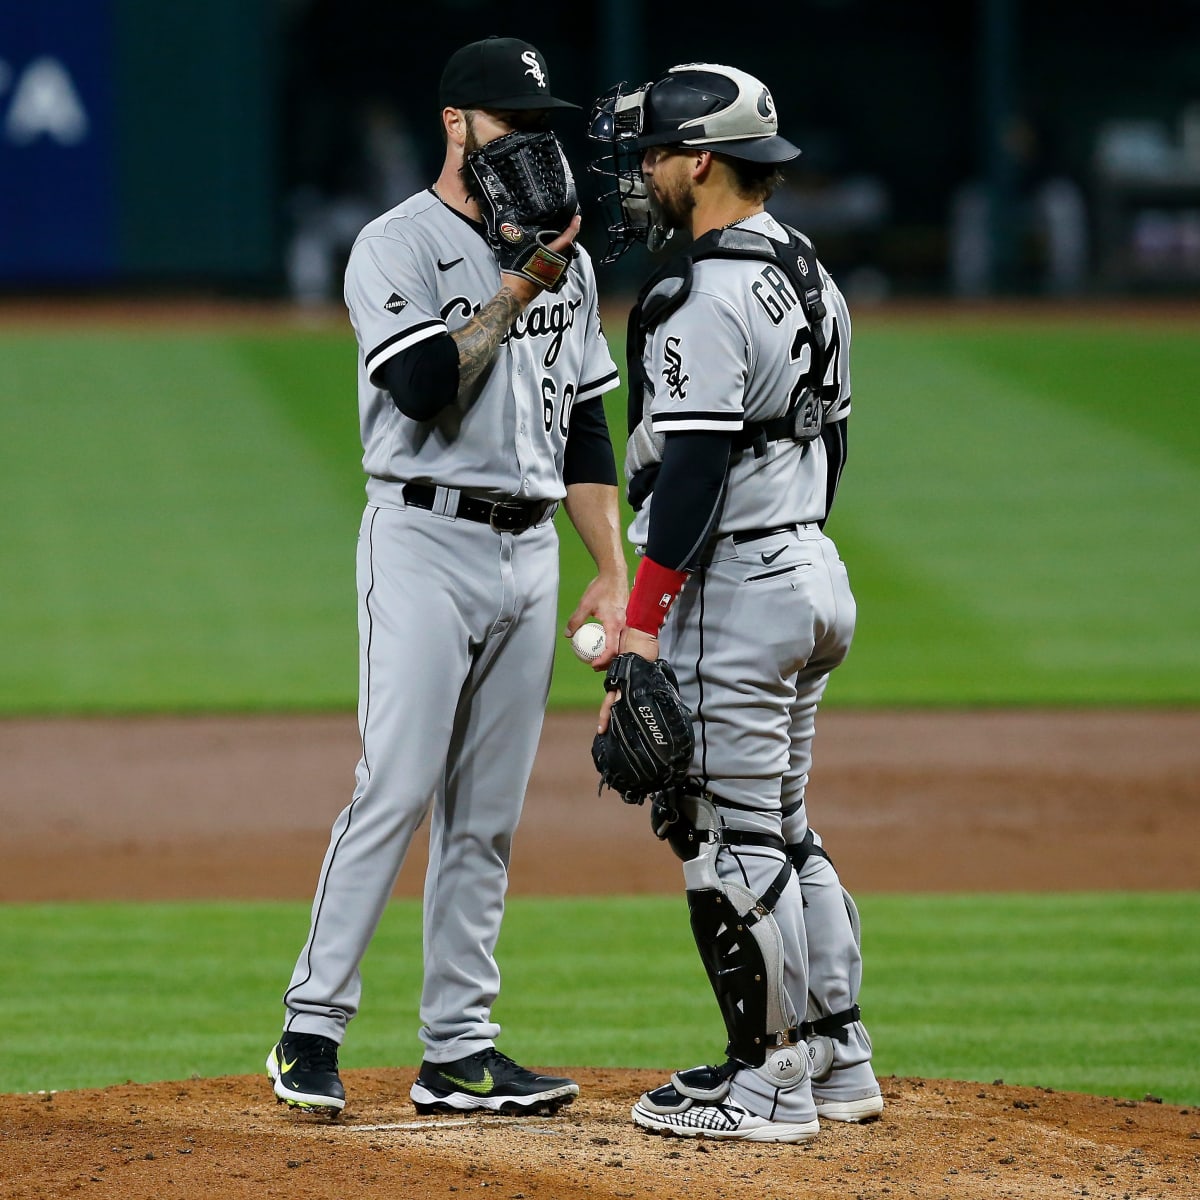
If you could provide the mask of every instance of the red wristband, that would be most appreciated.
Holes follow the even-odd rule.
[[[669,569],[644,556],[638,569],[626,612],[626,626],[656,637],[670,609],[687,579],[687,572]]]

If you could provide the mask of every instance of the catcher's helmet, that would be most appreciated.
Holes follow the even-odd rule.
[[[792,160],[802,152],[778,133],[778,121],[771,93],[758,79],[738,69],[714,64],[698,63],[674,66],[661,79],[647,86],[642,105],[642,129],[636,141],[639,149],[660,145],[683,145],[756,162],[779,163]]]
[[[670,234],[655,218],[640,167],[645,149],[660,145],[680,145],[765,164],[779,164],[798,157],[800,150],[778,134],[778,122],[770,92],[758,79],[737,69],[715,64],[698,63],[674,66],[660,79],[630,90],[622,83],[594,102],[589,137],[604,146],[606,153],[589,165],[592,171],[613,181],[615,188],[600,198],[614,211],[615,220],[609,227],[609,248],[601,262],[612,262],[635,242],[646,242],[652,251],[663,248]]]

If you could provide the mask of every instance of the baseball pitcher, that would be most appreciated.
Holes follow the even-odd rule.
[[[357,553],[361,756],[352,800],[336,820],[317,886],[309,932],[285,995],[285,1031],[266,1061],[276,1096],[291,1105],[336,1114],[346,1102],[336,1056],[361,996],[360,965],[418,826],[428,818],[430,847],[424,899],[424,976],[420,1012],[424,1060],[410,1094],[418,1111],[552,1112],[578,1094],[575,1081],[531,1072],[498,1051],[491,1011],[500,983],[494,953],[504,908],[510,850],[540,734],[555,644],[559,550],[552,515],[561,503],[598,566],[565,631],[597,618],[612,648],[619,640],[628,588],[617,513],[616,470],[600,397],[619,382],[600,324],[594,273],[586,252],[574,244],[580,221],[574,180],[548,120],[551,110],[577,107],[552,96],[546,63],[535,47],[513,38],[489,38],[456,51],[444,69],[439,98],[447,151],[438,181],[365,226],[355,243],[346,269],[345,298],[358,343],[358,400],[367,496]]]

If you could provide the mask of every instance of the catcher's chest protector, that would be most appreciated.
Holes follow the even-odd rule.
[[[825,409],[821,397],[829,357],[823,327],[826,312],[815,249],[809,241],[794,230],[782,226],[789,237],[786,243],[750,230],[735,228],[715,230],[699,238],[686,253],[675,257],[649,279],[640,292],[628,319],[627,340],[628,395],[627,432],[629,437],[643,420],[644,394],[648,383],[644,363],[645,344],[653,329],[685,303],[692,288],[694,262],[715,258],[760,260],[772,264],[785,274],[800,301],[814,349],[804,387],[785,416],[769,421],[747,422],[735,440],[735,448],[753,447],[761,455],[767,441],[782,440],[811,441],[820,435]]]

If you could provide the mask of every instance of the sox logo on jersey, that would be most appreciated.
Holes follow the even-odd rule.
[[[664,356],[668,362],[662,373],[663,377],[668,386],[670,397],[674,399],[685,399],[687,394],[686,387],[691,377],[682,373],[682,359],[678,349],[681,341],[680,337],[668,337],[665,342]]]

